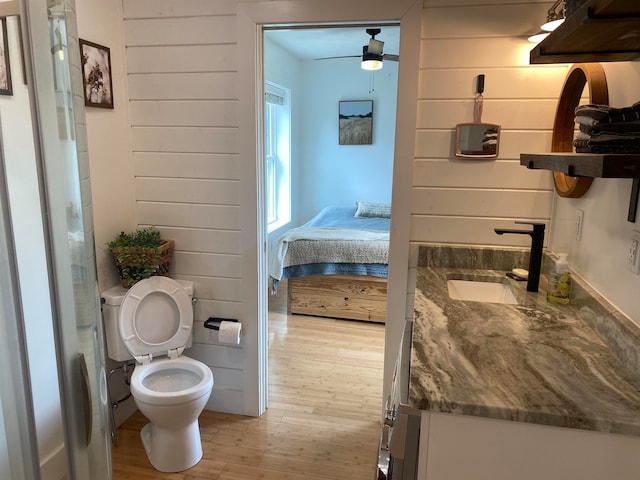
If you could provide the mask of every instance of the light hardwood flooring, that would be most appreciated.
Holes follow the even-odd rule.
[[[138,412],[125,422],[118,431],[119,445],[113,448],[114,480],[168,479],[173,480],[300,480],[304,479],[371,480],[375,478],[381,405],[384,334],[384,325],[286,314],[285,291],[282,283],[280,296],[271,299],[269,321],[269,399],[267,412],[258,418],[207,411],[200,416],[200,427],[204,452],[203,459],[194,467],[184,472],[167,474],[155,471],[148,462],[139,437],[139,431],[147,420]]]

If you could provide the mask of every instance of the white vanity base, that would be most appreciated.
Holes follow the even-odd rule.
[[[428,412],[422,412],[418,471],[417,480],[638,480],[640,476],[640,437],[490,419],[477,417]]]

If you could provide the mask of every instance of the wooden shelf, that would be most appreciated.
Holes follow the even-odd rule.
[[[530,52],[530,64],[565,63],[580,63],[618,61],[627,61],[640,57],[640,3],[636,0],[588,0],[574,12],[552,33]]]
[[[561,172],[574,177],[627,178],[635,178],[640,177],[640,154],[613,154],[569,153],[546,153],[544,154],[520,154],[520,163],[528,168],[535,169],[543,169]]]
[[[638,205],[638,199],[640,195],[640,154],[602,154],[580,153],[547,153],[545,154],[520,154],[520,164],[531,169],[543,169],[560,172],[573,177],[614,178],[633,178],[628,216],[628,222],[635,222]]]

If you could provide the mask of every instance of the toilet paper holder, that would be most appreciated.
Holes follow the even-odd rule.
[[[235,322],[237,323],[239,321],[236,319],[228,319],[224,318],[210,317],[204,323],[204,327],[207,328],[220,331],[220,324],[222,321]]]

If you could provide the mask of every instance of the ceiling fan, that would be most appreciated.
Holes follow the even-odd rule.
[[[364,45],[362,48],[363,54],[361,55],[342,56],[319,58],[315,60],[322,60],[342,58],[362,58],[361,68],[365,70],[380,70],[383,66],[383,60],[395,61],[399,61],[399,55],[395,54],[384,54],[383,51],[384,42],[374,39],[376,35],[380,34],[381,29],[377,28],[366,29],[366,33],[371,36],[368,45]]]

